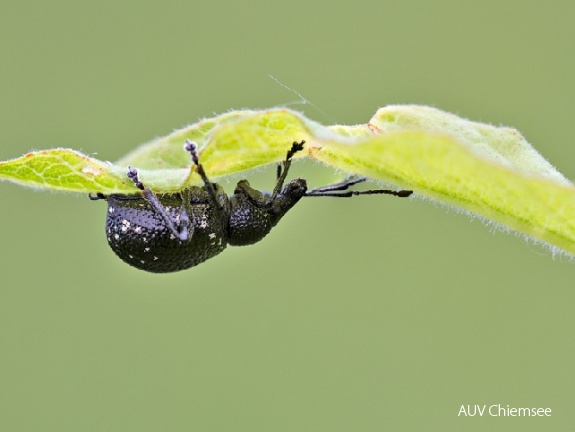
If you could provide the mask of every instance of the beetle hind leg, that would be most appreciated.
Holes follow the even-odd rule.
[[[191,222],[189,209],[190,201],[189,191],[183,191],[181,194],[182,203],[178,217],[178,227],[174,222],[164,207],[160,202],[157,196],[152,190],[148,188],[140,181],[137,169],[128,165],[127,177],[134,182],[135,186],[140,189],[145,200],[152,206],[154,210],[162,219],[172,234],[181,241],[185,241],[192,237],[193,231],[193,225]]]

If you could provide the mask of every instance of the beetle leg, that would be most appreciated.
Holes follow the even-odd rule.
[[[277,176],[277,181],[271,196],[271,201],[273,202],[281,191],[291,165],[292,159],[294,155],[298,152],[303,150],[305,142],[303,139],[301,142],[293,142],[290,150],[286,153],[286,159],[282,162],[283,170],[281,165],[278,165]]]
[[[251,187],[248,181],[244,179],[238,182],[234,191],[234,195],[241,195],[250,201],[254,206],[258,207],[262,207],[265,205],[266,201],[262,192],[255,189]]]
[[[100,200],[107,200],[107,197],[103,194],[99,192],[94,195],[91,193],[88,194],[89,199],[93,201]]]
[[[199,157],[197,151],[197,144],[187,138],[184,148],[191,155],[193,163],[197,166],[197,171],[204,183],[205,188],[208,193],[213,204],[220,209],[224,209],[220,203],[217,198],[216,191],[212,182],[209,181],[203,167],[199,161]]]
[[[181,241],[185,241],[193,235],[194,226],[191,220],[191,193],[190,189],[183,189],[180,193],[182,203],[180,208],[179,219],[179,230],[180,234],[179,238]]]
[[[171,233],[181,241],[186,241],[193,233],[193,224],[191,224],[189,213],[189,204],[190,200],[189,191],[183,191],[181,195],[182,199],[182,205],[180,210],[178,228],[177,228],[172,219],[158,199],[155,193],[141,182],[138,175],[138,170],[128,165],[127,177],[134,182],[135,186],[141,190],[143,196],[163,220]]]

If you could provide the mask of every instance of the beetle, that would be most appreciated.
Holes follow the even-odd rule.
[[[309,190],[305,179],[298,178],[290,181],[284,186],[291,164],[293,156],[304,148],[305,141],[294,142],[282,163],[278,165],[276,183],[272,193],[257,191],[245,179],[238,182],[233,195],[228,196],[220,185],[210,182],[199,159],[197,144],[187,139],[183,149],[189,153],[204,186],[189,186],[179,192],[157,195],[140,181],[137,168],[128,166],[127,176],[141,192],[137,194],[103,194],[89,195],[91,200],[106,200],[108,205],[106,224],[106,232],[109,245],[118,257],[130,265],[149,272],[160,273],[180,271],[197,265],[223,251],[227,245],[238,246],[249,245],[262,240],[288,211],[304,197],[349,197],[357,195],[386,194],[402,197],[411,195],[412,191],[373,190],[361,191],[348,190],[351,186],[366,181],[365,177],[345,180],[330,186]]]

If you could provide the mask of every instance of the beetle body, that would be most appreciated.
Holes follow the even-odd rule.
[[[228,197],[222,187],[209,181],[198,159],[196,144],[188,141],[184,147],[190,154],[200,176],[205,184],[201,187],[190,186],[177,193],[157,195],[141,183],[136,169],[128,167],[127,175],[142,192],[131,195],[112,194],[107,196],[100,193],[89,197],[94,200],[103,199],[108,202],[106,229],[108,243],[114,252],[125,262],[139,269],[156,273],[174,272],[192,267],[220,253],[229,245],[239,246],[253,244],[263,239],[287,212],[304,196],[350,197],[354,195],[375,194],[389,194],[402,197],[410,196],[411,191],[372,190],[368,191],[347,191],[349,187],[366,180],[360,178],[309,191],[305,179],[294,179],[284,185],[293,155],[303,149],[304,142],[294,142],[283,163],[278,167],[276,184],[272,193],[261,192],[252,188],[246,179],[238,182],[234,194]]]
[[[228,244],[237,246],[253,244],[265,237],[287,211],[305,194],[307,187],[305,180],[297,179],[291,182],[275,198],[251,188],[246,180],[239,182],[233,195],[229,198],[221,187],[213,184],[218,204],[213,202],[206,187],[191,187],[180,193],[160,195],[156,197],[164,211],[163,215],[154,204],[141,195],[111,195],[107,197],[108,205],[106,228],[108,242],[113,251],[125,262],[137,268],[155,273],[174,272],[192,267],[222,252]],[[171,229],[165,218],[169,218],[177,232]]]
[[[189,189],[191,200],[189,207],[189,230],[191,234],[187,239],[180,239],[170,230],[163,218],[150,203],[141,195],[109,195],[108,200],[108,210],[106,224],[107,240],[113,251],[125,262],[137,268],[153,272],[172,272],[192,267],[222,252],[226,247],[228,242],[227,217],[229,212],[222,212],[213,205],[207,193],[201,187],[193,187]],[[163,206],[167,215],[176,226],[181,223],[182,198],[187,194],[175,194],[159,195],[159,201]],[[218,187],[218,197],[224,209],[229,209],[229,201],[226,194]]]

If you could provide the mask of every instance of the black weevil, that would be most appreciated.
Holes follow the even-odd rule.
[[[228,244],[238,246],[253,244],[263,239],[285,214],[303,197],[331,196],[336,197],[350,197],[354,195],[387,194],[403,197],[411,195],[412,191],[371,190],[365,191],[349,191],[348,187],[367,180],[363,178],[349,179],[337,184],[307,191],[306,179],[295,179],[283,186],[295,153],[302,150],[305,142],[294,142],[282,164],[278,166],[276,184],[271,194],[252,189],[247,180],[241,180],[237,185],[233,195],[228,197],[221,186],[209,181],[203,168],[199,161],[196,144],[187,140],[184,148],[189,153],[204,183],[203,187],[191,186],[177,193],[157,195],[139,181],[137,169],[129,166],[127,175],[142,192],[135,195],[112,194],[107,196],[100,193],[89,197],[93,200],[104,199],[108,204],[106,231],[109,245],[122,260],[139,269],[157,273],[178,271],[192,267],[222,252]]]

